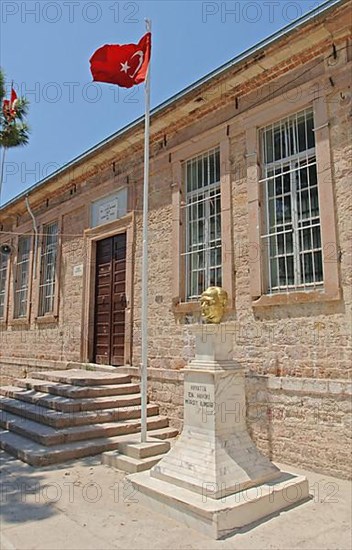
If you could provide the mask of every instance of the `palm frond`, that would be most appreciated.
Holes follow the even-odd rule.
[[[5,92],[6,94],[5,87],[5,75],[2,69],[0,67],[0,101],[2,106],[3,99],[5,98]]]
[[[29,140],[29,135],[30,131],[29,127],[24,120],[28,112],[29,101],[25,98],[18,98],[18,101],[14,105],[10,103],[10,108],[4,112],[3,103],[6,92],[4,72],[0,69],[0,147],[5,149],[23,146],[27,144]],[[3,168],[0,174],[0,201],[3,182]]]
[[[28,143],[30,130],[28,125],[23,122],[15,122],[5,126],[0,132],[0,146],[7,148],[11,148],[25,145]]]
[[[29,139],[29,128],[25,121],[25,117],[28,115],[29,103],[27,99],[23,97],[18,98],[15,109],[15,118],[9,121],[4,115],[2,105],[6,95],[5,78],[4,72],[0,70],[0,147],[11,148],[26,145]]]
[[[29,102],[26,98],[23,97],[19,98],[16,104],[16,119],[21,120],[23,120],[28,114],[29,106]]]

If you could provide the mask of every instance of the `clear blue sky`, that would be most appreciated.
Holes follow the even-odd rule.
[[[1,65],[6,74],[8,90],[13,78],[18,94],[27,96],[30,102],[29,122],[31,127],[30,145],[8,151],[2,197],[2,204],[144,113],[143,85],[127,90],[105,84],[92,84],[89,68],[89,58],[96,49],[106,43],[120,43],[137,42],[145,32],[144,17],[152,18],[153,29],[152,62],[152,108],[235,56],[324,2],[316,0],[199,1],[129,1],[125,0],[81,1],[1,1]]]

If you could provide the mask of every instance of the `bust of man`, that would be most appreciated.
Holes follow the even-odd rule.
[[[228,296],[226,291],[220,287],[215,286],[211,286],[203,292],[200,298],[200,301],[202,317],[209,323],[213,323],[216,324],[220,323],[222,318],[224,314],[225,308],[228,302]]]

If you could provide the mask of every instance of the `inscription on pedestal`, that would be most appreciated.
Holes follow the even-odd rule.
[[[198,381],[193,379],[194,377],[194,373],[189,381],[188,376],[188,372],[185,377],[184,390],[184,420],[186,425],[196,427],[194,426],[204,429],[214,416],[215,407],[214,386],[211,382],[212,378],[203,374],[197,378],[204,378]]]
[[[189,390],[186,391],[185,404],[193,406],[202,407],[214,407],[214,402],[211,397],[211,393],[207,389],[206,385],[202,385],[190,384],[189,386]]]

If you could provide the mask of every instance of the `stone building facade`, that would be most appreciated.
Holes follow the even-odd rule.
[[[351,5],[343,0],[298,22],[222,67],[157,108],[152,112],[149,232],[149,392],[176,427],[182,426],[182,369],[194,355],[190,325],[199,321],[198,294],[207,286],[220,283],[230,296],[224,329],[233,331],[235,358],[247,371],[248,423],[257,445],[271,458],[343,477],[349,476],[350,429],[351,319],[351,111]],[[138,378],[141,352],[140,348],[143,155],[143,120],[138,120],[0,208],[0,243],[10,245],[10,254],[2,254],[0,268],[0,318],[1,340],[0,360],[3,382],[37,368],[66,367],[74,363],[114,365]]]

